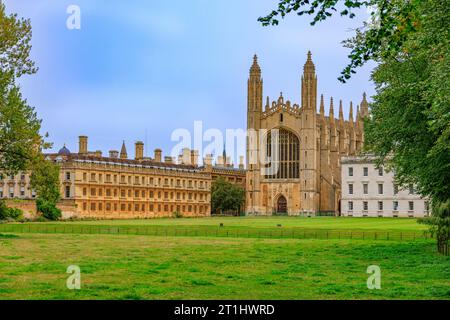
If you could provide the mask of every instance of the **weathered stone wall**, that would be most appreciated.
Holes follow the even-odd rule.
[[[6,200],[7,206],[17,208],[23,211],[25,218],[35,218],[38,216],[37,213],[35,200],[23,200],[13,199],[11,200]],[[74,201],[70,200],[63,200],[58,203],[57,207],[62,210],[63,219],[67,219],[73,217],[77,217],[78,215],[76,206]]]

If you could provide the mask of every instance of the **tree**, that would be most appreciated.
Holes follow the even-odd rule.
[[[350,78],[355,69],[371,59],[379,64],[371,75],[376,87],[376,94],[371,105],[371,115],[365,122],[366,151],[372,152],[378,156],[378,165],[385,165],[395,171],[397,182],[401,185],[415,184],[420,194],[431,199],[434,216],[421,222],[432,224],[432,231],[437,235],[439,251],[443,253],[448,246],[450,217],[448,208],[450,195],[450,99],[449,91],[450,85],[450,0],[347,0],[339,5],[339,0],[280,0],[278,9],[267,16],[259,19],[265,25],[275,25],[280,22],[276,19],[292,12],[314,15],[312,25],[327,18],[337,11],[338,5],[342,6],[340,14],[351,18],[355,16],[355,9],[363,7],[373,7],[372,19],[356,30],[355,37],[345,40],[343,44],[351,49],[349,65],[344,69],[339,80],[344,82]]]
[[[34,164],[30,178],[30,184],[32,188],[36,191],[38,198],[40,198],[55,204],[59,201],[60,197],[60,190],[59,177],[60,173],[59,166],[52,162],[46,160],[42,158]]]
[[[34,108],[30,107],[22,97],[19,87],[16,82],[18,78],[25,74],[34,74],[37,70],[34,63],[29,57],[31,46],[31,25],[29,20],[19,19],[16,14],[6,15],[4,3],[0,3],[0,126],[0,170],[9,173],[15,173],[22,170],[27,170],[43,148],[47,148],[49,144],[45,143],[39,132],[41,127],[41,120],[38,119]]]
[[[56,220],[61,217],[61,211],[55,207],[60,198],[60,188],[59,177],[60,173],[59,166],[52,162],[46,160],[41,156],[38,161],[35,162],[32,169],[30,180],[31,187],[37,192],[37,199],[36,203],[38,212],[42,213],[45,218],[52,220]]]
[[[0,68],[2,73],[9,73],[14,77],[19,77],[25,74],[33,74],[37,72],[34,61],[30,60],[31,42],[32,32],[30,20],[28,19],[18,18],[16,14],[7,15],[5,9],[5,5],[0,3]]]
[[[372,75],[376,85],[377,93],[372,104],[371,118],[365,123],[366,149],[378,155],[380,164],[385,163],[395,171],[398,185],[415,184],[421,195],[431,198],[434,216],[422,222],[432,225],[431,231],[437,236],[439,252],[448,254],[450,214],[450,96],[448,91],[450,87],[450,9],[448,1],[433,0],[423,2],[415,8],[417,30],[410,33],[396,57],[382,59]]]
[[[241,208],[244,203],[245,199],[245,193],[244,189],[227,181],[223,178],[219,178],[215,180],[212,186],[211,197],[212,212],[215,213],[238,212]]]

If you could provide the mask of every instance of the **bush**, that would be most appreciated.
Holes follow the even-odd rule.
[[[23,211],[21,209],[17,208],[9,208],[9,215],[12,219],[17,220],[21,219],[23,216]]]
[[[432,210],[433,214],[429,217],[420,219],[419,222],[420,223],[429,225],[431,234],[436,237],[437,241],[438,252],[444,255],[449,255],[450,253],[449,247],[450,239],[450,199],[446,200],[448,201],[442,202],[437,201],[433,202]]]
[[[182,218],[183,216],[183,214],[177,211],[175,213],[174,211],[172,215],[173,217],[174,218]]]
[[[56,205],[48,201],[41,199],[37,199],[36,203],[37,207],[37,211],[41,213],[44,218],[52,221],[60,219],[62,217],[62,213],[61,210],[56,207]]]
[[[40,216],[36,218],[32,221],[35,222],[48,222],[49,220],[42,216]]]
[[[12,208],[8,207],[4,201],[0,201],[0,220],[17,220],[23,217],[23,211],[17,208]]]

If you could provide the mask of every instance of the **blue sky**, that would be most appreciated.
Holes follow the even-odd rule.
[[[253,54],[258,53],[264,80],[264,95],[276,100],[281,90],[286,98],[296,103],[300,102],[300,79],[307,51],[312,51],[318,77],[319,93],[323,93],[328,104],[330,97],[343,100],[346,116],[351,102],[360,103],[364,90],[370,95],[375,91],[370,79],[371,64],[359,70],[357,75],[346,85],[336,81],[341,69],[346,65],[348,50],[342,47],[341,41],[353,35],[352,29],[360,25],[365,13],[359,19],[335,18],[314,27],[309,26],[309,17],[290,16],[277,27],[262,27],[256,20],[275,7],[278,0],[176,0],[172,1],[74,0],[5,0],[7,10],[31,19],[33,30],[33,45],[32,56],[40,69],[36,75],[23,77],[21,83],[24,95],[43,120],[43,131],[48,133],[56,151],[65,143],[71,151],[77,151],[77,136],[89,135],[89,149],[106,151],[120,148],[122,140],[126,141],[130,157],[134,154],[134,141],[146,140],[146,154],[152,156],[154,148],[161,148],[166,155],[176,143],[171,141],[171,133],[178,128],[193,130],[194,121],[201,120],[204,128],[233,129],[246,127],[246,83]],[[78,5],[81,10],[81,30],[66,29],[67,7],[72,4]]]

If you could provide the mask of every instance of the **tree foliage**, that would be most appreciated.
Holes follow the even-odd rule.
[[[6,15],[5,5],[0,2],[0,69],[2,73],[7,73],[17,78],[25,74],[33,74],[37,72],[34,61],[30,60],[32,30],[30,20],[28,19],[18,18],[17,14]]]
[[[62,215],[61,210],[56,207],[57,202],[60,200],[60,182],[59,178],[60,174],[60,170],[58,165],[50,161],[45,160],[42,156],[38,160],[34,162],[30,179],[31,187],[36,191],[37,195],[36,205],[37,211],[41,213],[44,218],[51,220],[58,220]]]
[[[57,206],[53,203],[40,198],[38,198],[36,202],[36,204],[38,212],[42,213],[42,217],[48,220],[52,220],[52,221],[60,219],[62,217],[62,213],[60,209],[56,207]]]
[[[440,0],[425,1],[417,8],[422,18],[416,21],[421,28],[410,34],[402,49],[395,58],[383,59],[373,73],[377,93],[372,104],[371,117],[365,125],[366,141],[367,149],[379,155],[381,160],[389,159],[388,164],[392,165],[396,173],[396,178],[402,186],[411,183],[416,184],[420,193],[440,202],[446,202],[450,195],[450,77],[450,7]]]
[[[41,126],[41,122],[33,108],[31,108],[23,98],[20,92],[19,87],[10,83],[6,85],[11,80],[7,79],[8,75],[0,72],[0,170],[9,173],[15,173],[21,170],[27,170],[36,159],[41,147],[45,145],[42,138],[39,133]]]
[[[11,219],[12,220],[18,220],[23,217],[23,211],[18,208],[12,208],[7,206],[4,200],[0,200],[0,221],[5,220]]]
[[[211,197],[212,213],[240,212],[241,207],[244,203],[245,199],[245,193],[244,189],[240,187],[229,182],[222,178],[219,178],[213,182],[211,193]]]
[[[330,17],[334,14],[338,13],[342,16],[354,18],[360,8],[373,8],[371,15],[371,19],[355,30],[355,38],[345,40],[346,46],[352,48],[349,57],[350,62],[341,73],[339,80],[344,83],[349,80],[357,68],[363,66],[368,60],[377,60],[381,58],[394,57],[408,37],[409,33],[417,30],[416,18],[414,9],[422,0],[341,0],[279,0],[278,8],[266,16],[258,19],[264,26],[279,24],[279,18],[284,19],[289,13],[296,12],[299,16],[308,15],[313,15],[311,26]]]
[[[432,199],[433,216],[426,222],[434,226],[432,230],[438,238],[438,247],[441,252],[449,253],[442,248],[448,247],[450,210],[448,209],[450,194],[450,35],[450,7],[448,2],[439,0],[422,1],[415,9],[417,30],[410,33],[395,57],[382,59],[372,75],[377,91],[372,104],[371,118],[365,123],[366,149],[379,156],[379,163],[385,163],[393,168],[396,174],[396,179],[400,185],[415,184],[420,194]],[[441,244],[444,240],[447,244]]]
[[[6,15],[4,4],[0,3],[0,126],[0,170],[9,173],[15,173],[21,170],[27,170],[35,160],[42,148],[46,148],[50,145],[45,143],[39,132],[41,127],[41,122],[38,118],[35,111],[21,95],[17,80],[21,76],[25,74],[34,74],[37,70],[29,56],[31,48],[31,26],[29,20],[19,19],[16,14]]]
[[[445,202],[437,203],[433,211],[433,216],[423,219],[419,220],[419,222],[430,226],[430,230],[433,235],[437,238],[438,251],[444,254],[449,255],[450,227],[450,199]]]
[[[56,205],[60,198],[60,186],[59,179],[60,171],[58,165],[50,161],[46,160],[42,158],[33,165],[32,172],[30,178],[30,183],[32,188],[36,191],[38,199],[41,199]]]

